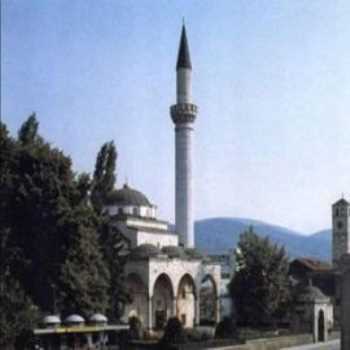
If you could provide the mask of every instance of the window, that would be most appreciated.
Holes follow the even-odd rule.
[[[339,208],[336,208],[335,212],[335,216],[339,216]]]
[[[133,215],[136,216],[138,215],[138,211],[137,207],[134,207],[133,210]]]
[[[337,226],[338,229],[342,229],[343,227],[343,223],[340,221],[338,221]]]
[[[118,215],[122,215],[123,213],[123,208],[118,208]]]

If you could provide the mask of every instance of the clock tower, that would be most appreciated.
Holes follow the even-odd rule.
[[[350,204],[343,198],[333,204],[332,209],[332,225],[333,229],[332,234],[332,258],[334,267],[337,267],[343,254],[350,253]]]

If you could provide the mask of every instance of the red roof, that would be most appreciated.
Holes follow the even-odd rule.
[[[301,264],[307,268],[313,271],[320,272],[324,272],[332,270],[332,265],[328,262],[311,258],[297,258],[299,259],[295,259],[292,263],[299,263]]]

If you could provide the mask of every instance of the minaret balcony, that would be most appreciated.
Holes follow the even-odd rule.
[[[173,121],[175,124],[182,123],[193,123],[195,120],[196,116],[198,112],[198,108],[196,105],[189,103],[179,103],[181,104],[177,104],[170,107],[170,111],[171,117]]]

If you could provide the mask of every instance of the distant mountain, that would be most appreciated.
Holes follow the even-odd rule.
[[[250,219],[236,218],[212,218],[208,219],[200,220],[195,223],[195,239],[196,245],[201,251],[211,254],[217,254],[227,252],[227,250],[235,248],[239,240],[239,235],[251,225],[254,227],[254,231],[261,236],[269,236],[272,241],[281,245],[284,245],[291,258],[306,256],[326,260],[330,260],[331,256],[331,230],[324,230],[308,236],[303,235],[299,232],[260,221]]]

